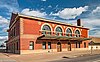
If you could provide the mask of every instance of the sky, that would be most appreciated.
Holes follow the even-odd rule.
[[[82,24],[84,27],[88,27],[90,29],[89,34],[91,36],[93,36],[100,37],[100,27],[99,29],[100,25],[100,0],[23,0],[25,1],[21,0],[0,0],[0,44],[2,44],[6,39],[7,41],[7,35],[8,35],[6,31],[8,28],[9,30],[9,24],[11,16],[12,11],[13,12],[17,13],[17,12],[24,15],[33,16],[40,17],[53,20],[57,21],[64,22],[71,24],[76,25],[76,21],[77,19],[81,19],[82,20]]]

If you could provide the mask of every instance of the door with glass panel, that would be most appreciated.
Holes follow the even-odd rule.
[[[29,49],[32,50],[34,50],[34,42],[32,41],[30,41]]]
[[[68,42],[68,51],[71,51],[71,44],[72,43]]]
[[[59,41],[57,44],[57,52],[61,52],[62,51],[61,44]]]

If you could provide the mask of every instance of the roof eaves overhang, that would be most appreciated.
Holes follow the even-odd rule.
[[[89,30],[89,28],[84,27],[80,26],[76,26],[66,23],[58,21],[52,20],[47,19],[34,16],[30,16],[21,14],[18,14],[19,17],[22,17],[32,19],[41,20],[42,21],[54,23],[61,24],[73,27],[81,28]]]
[[[62,36],[57,36],[47,35],[43,35],[37,38],[40,39],[50,39],[63,40],[76,40],[80,41],[91,40],[91,38],[86,38],[78,37],[74,37]]]

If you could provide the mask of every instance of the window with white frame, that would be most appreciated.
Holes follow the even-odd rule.
[[[56,30],[56,35],[58,36],[62,36],[63,34],[62,35],[62,31],[61,27],[57,27]]]
[[[46,42],[43,42],[42,45],[42,49],[46,49]]]
[[[75,36],[78,37],[80,37],[80,31],[78,30],[75,31]]]
[[[66,31],[66,36],[70,36],[71,37],[72,36],[72,32],[70,28],[69,27]]]
[[[32,50],[34,50],[34,42],[32,41],[30,41],[29,45],[29,49]]]
[[[48,49],[51,49],[51,42],[48,42]]]
[[[51,35],[51,29],[48,25],[44,25],[42,29],[42,34],[44,35],[48,34],[46,35]]]

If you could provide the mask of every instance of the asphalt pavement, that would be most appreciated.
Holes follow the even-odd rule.
[[[100,54],[96,55],[89,55],[81,56],[73,58],[63,57],[65,58],[61,60],[49,61],[50,62],[100,62]]]
[[[26,54],[20,55],[9,53],[0,53],[0,62],[100,62],[100,50],[94,50],[91,55],[91,51],[89,50],[83,50],[85,51],[82,50],[80,51],[72,51],[58,52],[44,53],[39,53],[33,54],[35,53],[31,54]]]

